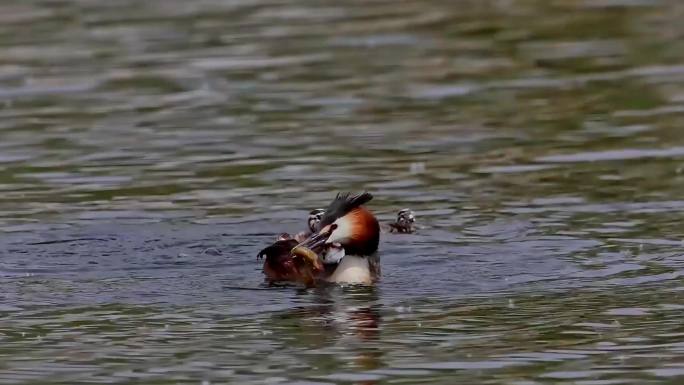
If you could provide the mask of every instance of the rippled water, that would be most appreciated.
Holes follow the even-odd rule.
[[[682,213],[684,209],[684,5],[676,0],[292,1],[36,1],[25,0],[0,3],[0,383],[293,384],[572,384],[589,385],[681,383],[684,373]],[[414,235],[382,234],[383,279],[375,289],[266,287],[255,254],[279,232],[301,230],[309,209],[324,206],[338,190],[365,190],[377,196],[370,205],[382,221],[390,221],[399,208],[412,207],[422,228]]]

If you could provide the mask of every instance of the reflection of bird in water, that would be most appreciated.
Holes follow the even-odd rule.
[[[361,206],[372,199],[372,195],[367,192],[358,195],[338,194],[323,214],[318,209],[311,212],[308,220],[309,230],[314,230],[298,244],[297,241],[305,236],[299,234],[293,239],[284,233],[278,241],[260,252],[257,256],[265,258],[264,273],[270,282],[280,281],[299,282],[312,287],[316,281],[327,282],[370,285],[376,280],[379,273],[376,251],[378,247],[380,230],[378,222],[372,213]]]
[[[379,302],[379,292],[376,287],[359,286],[351,287],[328,286],[306,291],[307,306],[299,307],[275,314],[271,318],[271,325],[265,325],[274,333],[271,337],[277,340],[281,338],[286,339],[289,348],[299,351],[316,351],[322,354],[306,354],[301,357],[311,367],[319,367],[323,362],[331,370],[344,371],[348,370],[369,371],[385,367],[383,360],[386,349],[376,342],[380,339],[383,326],[383,318],[382,306]],[[377,384],[375,380],[355,382],[366,385]]]
[[[325,308],[320,309],[318,319],[328,320],[325,333],[334,337],[333,342],[347,350],[353,358],[354,366],[361,370],[374,370],[383,367],[382,358],[385,350],[374,343],[379,340],[382,327],[382,317],[381,306],[378,302],[378,290],[374,287],[341,288],[333,287],[334,288],[316,290],[317,296],[328,304]],[[368,385],[375,384],[377,381],[363,381],[358,384]]]
[[[405,208],[398,212],[396,221],[389,224],[389,232],[406,233],[413,233],[415,230],[415,216],[412,210]]]

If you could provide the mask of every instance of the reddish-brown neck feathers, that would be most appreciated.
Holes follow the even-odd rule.
[[[376,252],[378,248],[380,229],[378,221],[369,211],[362,207],[357,207],[347,214],[349,220],[351,224],[351,233],[347,242],[344,246],[346,254],[355,255],[370,255]]]

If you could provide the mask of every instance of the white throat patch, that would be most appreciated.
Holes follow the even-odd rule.
[[[323,256],[323,264],[336,264],[340,262],[345,255],[345,249],[338,244],[330,245]]]

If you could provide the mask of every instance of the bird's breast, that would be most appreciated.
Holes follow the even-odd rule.
[[[373,280],[368,259],[364,257],[349,255],[345,255],[331,276],[326,279],[330,282],[345,284],[355,284],[372,285]]]

